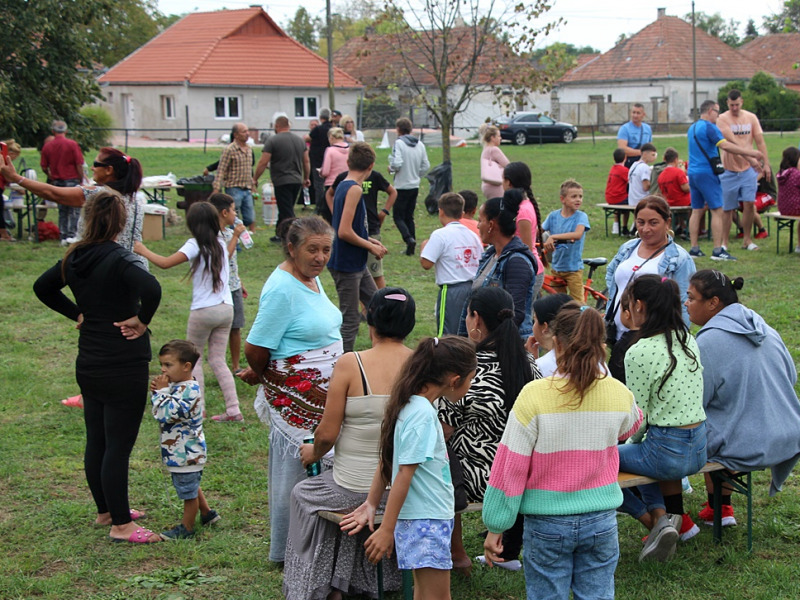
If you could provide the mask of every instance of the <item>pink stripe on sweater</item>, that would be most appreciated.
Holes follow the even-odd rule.
[[[546,454],[534,453],[532,457],[520,455],[511,451],[501,444],[498,448],[490,477],[489,484],[510,497],[519,496],[527,489],[561,492],[572,492],[605,486],[616,482],[619,469],[619,457],[617,447],[613,446],[600,451],[573,450]],[[499,482],[494,473],[504,473],[503,480]],[[512,472],[517,476],[509,477]]]

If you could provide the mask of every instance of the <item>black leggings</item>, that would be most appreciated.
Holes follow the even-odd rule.
[[[78,372],[76,377],[83,397],[86,432],[86,444],[84,462],[86,478],[99,514],[110,512],[113,525],[123,525],[131,521],[128,497],[128,480],[129,458],[137,437],[148,394],[148,366],[145,364],[123,376],[107,377],[94,377]]]

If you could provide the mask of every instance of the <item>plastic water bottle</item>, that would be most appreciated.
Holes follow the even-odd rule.
[[[239,239],[244,247],[244,248],[248,249],[253,248],[254,242],[249,230],[245,229],[239,236]],[[235,221],[235,225],[243,225],[243,221],[236,217]]]
[[[310,195],[309,188],[304,187],[302,191],[303,191],[303,202],[304,206],[309,206],[310,204]]]
[[[306,473],[308,477],[318,476],[321,472],[321,461],[317,461],[309,464],[306,468]],[[312,433],[303,439],[303,444],[314,444],[314,437]]]
[[[273,196],[273,184],[268,182],[262,185],[262,211],[263,221],[265,225],[273,225],[277,224],[277,206]]]

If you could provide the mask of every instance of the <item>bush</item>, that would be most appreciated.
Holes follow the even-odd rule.
[[[384,128],[394,128],[395,122],[400,115],[399,110],[390,97],[386,95],[381,95],[370,98],[364,98],[359,100],[362,119],[360,127],[363,129]]]
[[[739,89],[742,93],[744,108],[754,113],[759,117],[763,130],[768,131],[792,131],[800,127],[800,94],[785,88],[777,83],[775,79],[767,73],[759,72],[748,82],[740,81],[730,81],[718,91],[718,101],[723,112],[727,109],[727,94],[730,89]]]
[[[111,145],[111,130],[114,126],[114,122],[112,116],[105,108],[94,105],[82,107],[79,114],[83,124],[80,135],[75,134],[75,138],[81,147],[85,152],[90,149]]]

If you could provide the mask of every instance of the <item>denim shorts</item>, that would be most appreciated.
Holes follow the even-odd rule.
[[[231,324],[231,329],[240,329],[244,327],[245,323],[245,319],[242,288],[231,291],[234,310],[233,320]]]
[[[202,476],[202,470],[190,472],[182,472],[172,473],[172,481],[177,493],[179,499],[184,500],[191,500],[197,498]]]
[[[430,568],[442,570],[452,570],[451,545],[451,538],[454,520],[420,519],[399,519],[396,525],[394,535],[395,549],[397,557],[398,568],[402,570],[410,570],[422,568]]]

